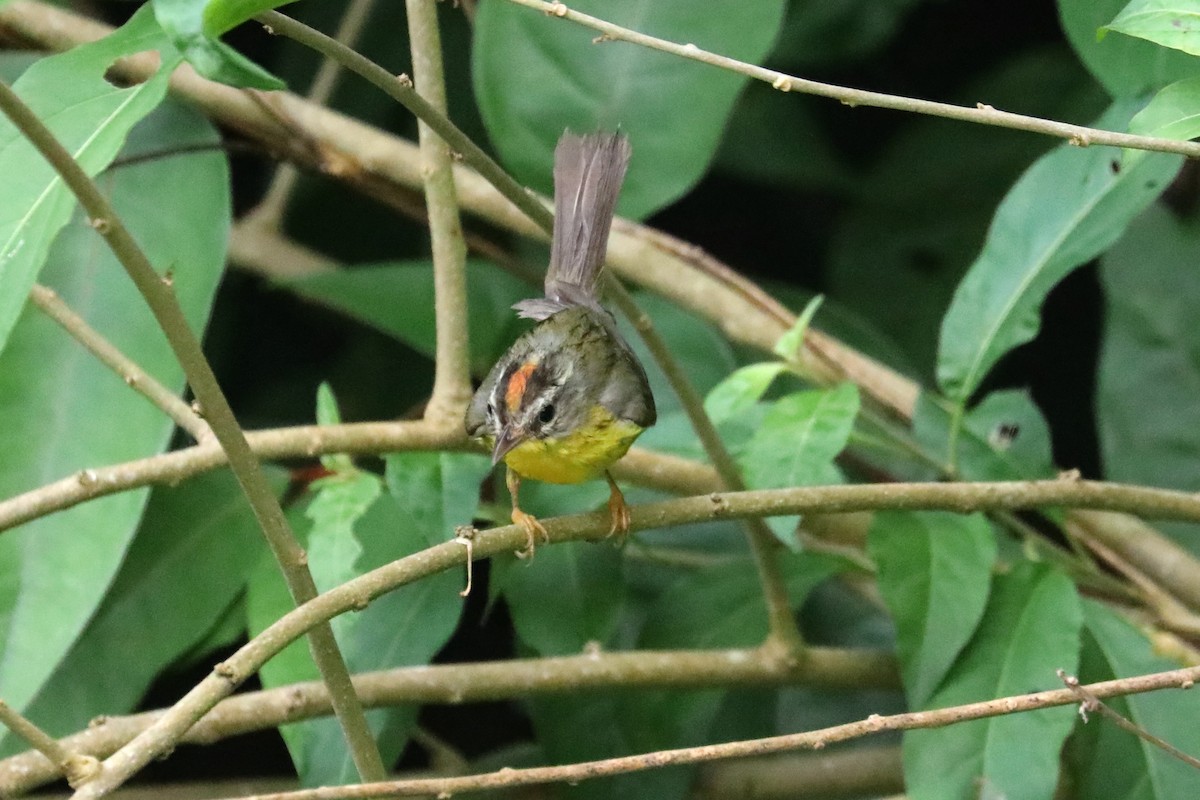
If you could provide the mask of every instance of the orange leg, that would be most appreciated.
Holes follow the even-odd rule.
[[[618,543],[622,543],[628,533],[631,520],[630,510],[626,503],[622,492],[610,473],[606,471],[605,476],[610,488],[610,497],[608,503],[611,519],[611,527],[608,535],[611,537],[615,535],[618,539]]]
[[[521,526],[526,535],[526,546],[524,550],[517,552],[518,557],[531,557],[535,551],[535,540],[539,538],[546,544],[549,540],[548,534],[544,527],[534,516],[522,511],[519,507],[518,500],[518,493],[520,482],[520,476],[512,469],[506,467],[506,484],[512,500],[512,511],[511,518],[514,524]]]

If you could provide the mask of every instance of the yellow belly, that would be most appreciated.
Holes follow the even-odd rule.
[[[528,439],[515,447],[504,457],[505,464],[523,477],[559,484],[578,483],[598,477],[610,466],[625,455],[632,443],[644,429],[629,421],[616,419],[599,405],[586,424],[568,435],[558,439]]]

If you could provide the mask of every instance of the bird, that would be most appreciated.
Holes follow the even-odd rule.
[[[556,146],[554,161],[554,223],[543,297],[523,300],[513,306],[520,317],[536,320],[536,324],[513,342],[476,390],[464,418],[466,433],[490,449],[494,466],[503,459],[512,506],[511,520],[525,531],[527,545],[521,555],[533,554],[536,539],[548,540],[543,524],[519,507],[518,491],[523,478],[559,484],[574,484],[604,476],[609,486],[610,535],[626,536],[631,516],[622,493],[609,469],[657,418],[653,395],[642,364],[618,331],[613,317],[599,302],[599,286],[613,214],[631,154],[629,139],[621,133],[601,132],[580,135],[565,131]]]

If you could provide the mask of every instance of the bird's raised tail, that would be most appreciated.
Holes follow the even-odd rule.
[[[559,140],[555,153],[554,179],[555,187],[555,215],[550,262],[546,277],[544,298],[524,300],[514,306],[522,317],[543,319],[569,306],[578,305],[599,309],[598,284],[606,253],[608,237],[617,199],[629,162],[631,147],[626,137],[619,133],[594,133],[581,136],[567,132]]]

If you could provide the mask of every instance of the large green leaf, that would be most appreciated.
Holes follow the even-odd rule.
[[[746,79],[736,74],[623,42],[593,43],[595,32],[508,2],[482,3],[477,16],[474,54],[474,85],[485,123],[499,154],[517,178],[543,192],[550,193],[554,147],[565,127],[584,132],[598,128],[621,128],[633,143],[633,155],[619,207],[624,215],[639,219],[679,197],[699,179],[716,151],[730,109]],[[712,50],[744,61],[757,62],[765,56],[779,29],[785,5],[781,0],[710,0],[700,14],[691,0],[581,0],[570,7],[646,33]]]
[[[175,662],[206,638],[243,590],[250,571],[265,551],[265,540],[239,486],[228,471],[200,475],[175,488],[157,488],[151,495],[142,524],[103,602],[77,642],[27,710],[28,717],[59,736],[84,728],[89,720],[101,714],[120,714],[132,711],[153,679],[166,667]],[[284,474],[276,469],[271,475],[278,491],[285,485]]]
[[[95,175],[113,159],[133,126],[160,103],[165,94],[168,76],[180,59],[147,10],[141,10],[121,29],[103,39],[41,60],[24,72],[13,88],[89,174]],[[76,201],[51,166],[5,117],[0,115],[0,175],[4,175],[4,191],[0,193],[0,352],[3,348],[57,233],[69,219]],[[151,79],[121,90],[104,79],[104,73],[118,57],[148,50],[159,50],[163,66]]]
[[[1200,301],[1200,278],[1194,266],[1200,249],[1200,227],[1194,221],[1180,220],[1162,207],[1152,207],[1132,225],[1126,237],[1104,257],[1100,273],[1105,295],[1105,323],[1099,364],[1096,402],[1099,440],[1107,479],[1194,491],[1200,483],[1200,410],[1195,402],[1200,390],[1200,334],[1195,323],[1195,310]],[[1161,527],[1194,553],[1200,553],[1194,523],[1164,523]]]
[[[387,456],[387,491],[364,509],[362,482],[379,480],[365,473],[337,476],[318,491],[335,493],[322,513],[307,512],[313,523],[305,533],[309,545],[338,530],[343,537],[356,539],[361,549],[350,570],[345,566],[348,550],[331,543],[321,549],[333,563],[316,563],[321,553],[310,551],[310,564],[314,574],[342,580],[348,570],[358,574],[452,537],[456,526],[470,523],[474,513],[479,484],[490,467],[489,459],[472,454],[406,453]],[[386,594],[349,618],[335,620],[335,633],[351,673],[428,663],[453,632],[461,610],[461,575],[447,571]],[[308,785],[347,783],[357,778],[337,722],[330,718],[284,727],[283,734],[302,780]],[[251,580],[247,609],[252,631],[259,631],[292,607],[275,565],[263,565]],[[374,710],[367,715],[386,764],[397,759],[416,720],[416,706]],[[264,685],[275,686],[313,678],[315,670],[299,642],[266,664],[261,671]]]
[[[1160,47],[1147,41],[1123,36],[1098,36],[1098,31],[1113,20],[1129,0],[1058,0],[1060,18],[1069,42],[1087,68],[1114,98],[1132,97],[1155,91],[1172,82],[1200,74],[1200,62],[1184,53]]]
[[[1196,770],[1140,738],[1118,728],[1100,714],[1090,714],[1087,723],[1079,722],[1069,762],[1073,768],[1077,796],[1095,800],[1170,800],[1194,795],[1197,779]],[[1151,643],[1130,623],[1099,602],[1084,601],[1085,634],[1080,669],[1080,680],[1086,683],[1130,677],[1178,668],[1182,665],[1157,655]],[[1107,699],[1106,704],[1145,730],[1189,754],[1200,753],[1200,727],[1194,723],[1200,713],[1200,697],[1196,692],[1162,691]]]
[[[887,512],[876,514],[869,536],[869,552],[878,565],[879,588],[897,625],[897,650],[911,707],[923,707],[941,682],[976,629],[986,606],[997,547],[995,537],[986,519],[980,515],[964,516],[943,512]]]
[[[1132,0],[1113,21],[1101,29],[1101,34],[1114,31],[1150,41],[1168,48],[1179,50],[1194,56],[1200,54],[1200,6],[1186,0]]]
[[[997,576],[980,628],[925,708],[941,708],[1061,686],[1055,674],[1058,668],[1074,673],[1078,658],[1082,617],[1080,602],[1071,580],[1045,566],[1023,563],[1009,574]],[[942,728],[907,731],[903,743],[906,786],[913,800],[959,800],[965,797],[1008,797],[1026,800],[1051,800],[1058,777],[1060,750],[1073,725],[1074,708],[1061,707],[965,722]]]
[[[1152,153],[1123,169],[1114,161],[1115,153],[1104,148],[1081,149],[1064,144],[1037,161],[1014,185],[996,212],[982,251],[958,287],[941,327],[937,373],[941,387],[951,399],[964,404],[997,361],[1011,349],[1034,338],[1040,326],[1040,309],[1049,291],[1072,270],[1104,251],[1119,238],[1127,224],[1166,187],[1181,163],[1178,157]],[[1129,103],[1115,105],[1096,123],[1100,128],[1123,128],[1132,110]]]
[[[84,469],[146,456],[167,446],[172,422],[33,307],[25,310],[0,361],[0,437],[6,452],[0,467],[0,496],[10,496]],[[22,708],[43,686],[101,601],[136,528],[149,491],[139,490],[106,497],[42,518],[0,536],[0,697]],[[174,271],[174,290],[194,331],[203,328],[224,263],[230,216],[227,169],[222,155],[210,151],[124,166],[101,179],[104,188],[154,265]],[[78,217],[61,233],[49,256],[41,279],[112,342],[167,386],[182,387],[182,372],[144,301],[93,229]],[[200,116],[184,107],[167,104],[133,130],[126,152],[132,154],[214,143],[216,135]]]

